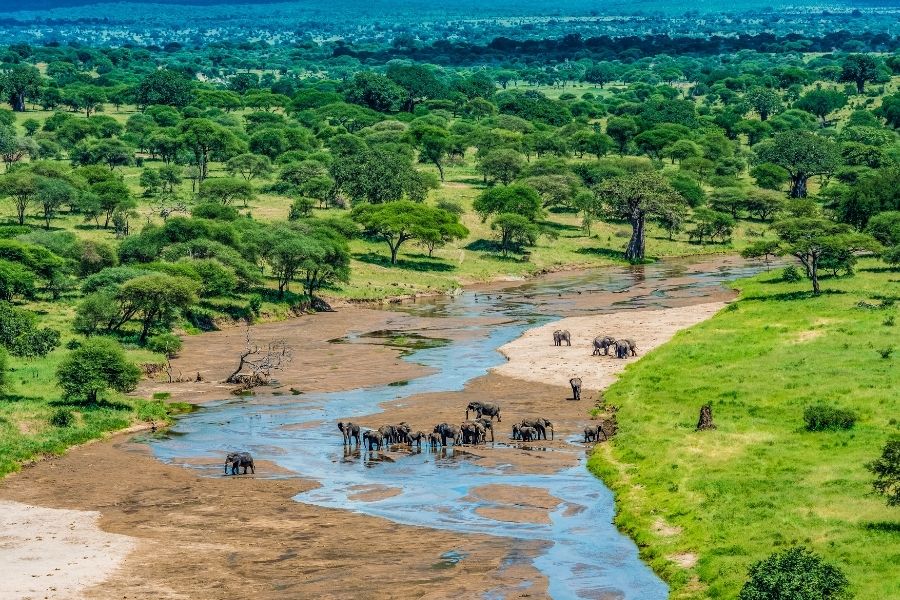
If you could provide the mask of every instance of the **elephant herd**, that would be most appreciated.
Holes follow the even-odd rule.
[[[624,359],[630,356],[636,356],[637,346],[634,340],[630,339],[618,339],[608,336],[597,336],[593,342],[593,356],[599,356],[602,350],[603,355],[609,355],[611,349],[616,358]]]
[[[394,425],[384,425],[378,428],[362,431],[359,425],[349,422],[338,422],[338,428],[342,435],[344,445],[353,445],[360,446],[369,451],[380,450],[396,445],[406,445],[420,448],[424,445],[434,448],[461,445],[474,445],[486,443],[490,432],[490,441],[495,442],[494,421],[501,422],[500,406],[494,403],[474,401],[466,406],[466,420],[458,425],[444,422],[434,426],[431,432],[413,431],[411,426],[404,422]],[[546,418],[526,418],[512,426],[512,439],[525,442],[546,440],[548,429],[553,440],[553,423]],[[469,419],[470,413],[474,413],[474,420]]]

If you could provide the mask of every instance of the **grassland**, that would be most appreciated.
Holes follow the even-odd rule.
[[[871,476],[863,465],[877,456],[890,435],[900,433],[900,369],[898,365],[898,313],[900,274],[873,260],[864,262],[856,277],[826,280],[822,296],[810,297],[807,282],[781,284],[772,273],[738,282],[741,298],[709,321],[688,330],[634,364],[606,394],[606,402],[619,407],[620,432],[613,442],[596,447],[588,466],[615,491],[618,507],[617,524],[637,541],[643,556],[671,585],[673,599],[735,598],[751,564],[777,550],[797,544],[809,546],[845,571],[858,599],[900,598],[900,579],[882,576],[895,571],[900,559],[897,512],[871,493]],[[856,411],[859,420],[851,431],[810,433],[804,429],[803,409],[814,403],[826,403]],[[695,432],[700,405],[711,402],[717,430]]]

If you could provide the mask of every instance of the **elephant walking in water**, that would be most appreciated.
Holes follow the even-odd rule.
[[[571,333],[567,330],[557,330],[553,332],[554,346],[561,346],[563,341],[569,346],[571,346]]]
[[[569,380],[570,385],[572,389],[573,395],[573,399],[577,401],[581,398],[582,381],[579,377],[574,377]]]
[[[248,467],[252,473],[255,474],[255,466],[252,456],[247,452],[232,452],[227,455],[225,462],[225,473],[228,474],[229,466],[231,467],[231,475],[235,475],[239,474],[239,469],[243,466],[243,474],[247,474]]]
[[[370,451],[376,449],[380,450],[384,442],[383,434],[377,431],[369,430],[363,434],[363,445]]]
[[[492,420],[496,415],[498,422],[502,421],[500,413],[500,406],[496,404],[488,402],[473,401],[468,403],[466,410],[466,419],[469,420],[469,411],[474,411],[476,419],[481,419],[485,414]]]
[[[423,440],[427,441],[427,436],[424,432],[420,431],[411,432],[406,435],[407,441],[411,448],[415,444],[417,448],[421,448]]]
[[[460,429],[462,437],[463,444],[471,444],[476,445],[485,441],[486,439],[486,430],[483,424],[478,421],[466,421],[460,425]]]
[[[441,439],[441,446],[447,446],[447,440],[450,439],[454,445],[460,444],[461,434],[460,429],[455,425],[444,423],[434,426],[433,432],[440,435]]]
[[[513,427],[513,436],[515,440],[517,427],[520,431],[522,427],[529,427],[535,430],[537,435],[536,439],[547,439],[546,434],[548,428],[551,432],[551,441],[554,437],[554,433],[553,424],[548,419],[542,418],[528,418],[522,420],[518,425]]]
[[[596,337],[593,342],[593,351],[592,355],[599,356],[602,349],[604,355],[608,355],[611,348],[616,344],[616,339],[609,336],[602,337]]]
[[[351,439],[355,439],[355,443],[358,447],[360,443],[360,430],[359,426],[351,422],[343,423],[345,422],[338,422],[338,428],[342,433],[345,446],[346,445],[350,445]]]

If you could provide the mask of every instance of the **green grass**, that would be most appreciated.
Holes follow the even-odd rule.
[[[868,259],[854,278],[825,280],[823,296],[810,297],[807,283],[776,283],[774,272],[739,282],[740,300],[708,321],[686,331],[633,365],[606,393],[607,402],[617,406],[620,432],[611,444],[598,445],[588,466],[615,491],[618,509],[617,524],[637,541],[643,556],[672,587],[672,598],[735,598],[751,564],[776,550],[796,544],[808,545],[845,571],[859,599],[900,598],[900,580],[888,576],[900,561],[900,514],[871,493],[871,476],[863,465],[876,457],[889,436],[900,432],[900,357],[882,358],[880,350],[899,346],[900,330],[889,318],[900,312],[900,273],[883,269],[883,264]],[[803,408],[819,402],[853,410],[860,417],[852,431],[805,432]],[[716,431],[694,432],[701,404],[712,402]],[[670,558],[690,554],[699,557],[694,568],[680,567]],[[857,307],[860,301],[880,308]]]

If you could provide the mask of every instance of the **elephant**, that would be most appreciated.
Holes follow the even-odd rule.
[[[495,441],[494,437],[494,433],[493,422],[491,419],[480,418],[475,420],[482,425],[485,429],[485,436],[488,429],[491,433],[491,441],[493,442]]]
[[[463,444],[474,444],[476,445],[483,442],[486,437],[486,430],[484,426],[477,421],[466,421],[460,425],[460,429],[462,437]]]
[[[342,432],[344,444],[348,446],[351,442],[351,439],[355,439],[355,443],[358,447],[360,443],[360,430],[359,426],[351,422],[343,423],[345,422],[338,422],[338,429]]]
[[[524,419],[519,423],[520,430],[523,427],[530,427],[536,430],[538,435],[537,440],[542,437],[546,441],[546,430],[550,428],[551,434],[551,441],[554,437],[554,431],[552,423],[548,420],[544,418],[530,418]]]
[[[441,445],[441,437],[439,433],[432,432],[432,433],[427,434],[427,439],[429,444],[432,448],[436,448]]]
[[[440,435],[441,439],[441,446],[448,446],[447,442],[448,438],[453,441],[454,446],[455,445],[460,443],[460,429],[455,425],[444,423],[434,426],[433,432]]]
[[[514,439],[518,439],[524,442],[530,442],[539,439],[538,435],[538,431],[532,427],[524,426],[520,427],[518,426],[514,426]]]
[[[363,445],[370,451],[376,449],[380,450],[384,442],[384,436],[379,431],[367,430],[363,435]]]
[[[410,442],[409,435],[411,431],[411,427],[405,422],[402,422],[394,427],[395,433],[394,443],[402,443],[409,444]]]
[[[599,356],[602,349],[604,355],[608,355],[610,348],[616,344],[616,339],[609,336],[603,337],[595,337],[593,344],[594,349],[592,355]]]
[[[467,405],[466,412],[466,419],[468,420],[470,410],[475,412],[476,419],[481,419],[484,415],[488,415],[493,421],[493,417],[497,417],[498,422],[502,422],[500,411],[500,406],[496,404],[488,402],[472,401]]]
[[[397,435],[397,431],[395,425],[384,425],[379,427],[377,431],[382,437],[383,443],[388,445],[393,444],[395,440]]]
[[[569,382],[573,392],[573,400],[580,400],[581,396],[582,381],[579,377],[574,377],[569,380]]]
[[[603,425],[599,424],[595,426],[588,426],[584,428],[584,442],[587,443],[593,441],[599,441],[599,437],[602,433],[602,426]]]
[[[425,433],[421,431],[417,431],[415,432],[411,432],[406,434],[407,442],[411,447],[414,443],[419,448],[421,448],[423,440],[427,440],[427,437]]]
[[[568,346],[571,346],[571,333],[567,330],[557,330],[553,332],[554,346],[561,346],[564,340]]]
[[[255,467],[253,457],[247,452],[232,452],[227,455],[225,462],[225,473],[228,474],[229,464],[231,467],[231,474],[235,475],[239,474],[239,469],[243,466],[243,474],[247,474],[248,467],[252,473],[255,474]]]
[[[616,340],[616,356],[619,358],[626,358],[629,354],[632,356],[636,356],[636,351],[637,347],[634,341],[635,340],[627,339]],[[624,354],[620,355],[623,349],[624,349]]]

